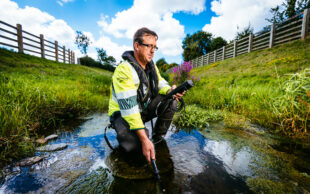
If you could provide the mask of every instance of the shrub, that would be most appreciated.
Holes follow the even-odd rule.
[[[217,110],[211,110],[213,109],[207,110],[203,109],[194,105],[188,105],[187,107],[186,105],[186,110],[182,110],[177,116],[177,119],[175,120],[175,124],[180,127],[185,129],[192,128],[202,129],[208,126],[210,121],[211,122],[218,121],[223,119],[221,111]]]
[[[97,61],[96,61],[90,57],[86,56],[81,58],[80,59],[80,64],[86,66],[91,67],[95,67],[107,70],[113,72],[114,72],[115,68],[115,67],[109,64],[106,64],[102,65],[102,63]]]
[[[168,73],[164,72],[160,72],[161,76],[168,82],[169,82],[170,78]]]
[[[102,68],[102,64],[101,63],[96,61],[90,57],[86,56],[85,57],[81,57],[80,60],[80,64],[85,66],[92,67],[97,67]]]
[[[199,82],[200,80],[200,79],[197,75],[196,77],[190,73],[193,68],[193,64],[192,66],[189,61],[188,62],[184,62],[181,66],[176,66],[178,67],[173,68],[173,84],[180,84],[189,79],[190,79],[194,82]]]

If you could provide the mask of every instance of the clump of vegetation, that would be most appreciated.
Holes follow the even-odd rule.
[[[59,126],[66,120],[71,119],[91,111],[105,111],[108,106],[109,89],[111,81],[111,73],[100,69],[87,67],[79,65],[58,63],[53,61],[39,58],[28,55],[15,53],[4,49],[0,49],[0,138],[0,166],[5,162],[9,162],[22,156],[30,154],[33,150],[32,146],[33,138],[41,137],[42,134],[47,133]]]
[[[286,189],[289,189],[290,193],[293,193],[293,189],[292,188],[284,187],[286,185],[279,183],[281,182],[272,181],[268,179],[254,178],[249,178],[247,181],[248,186],[249,184],[250,189],[256,193],[280,193],[286,193],[289,191]]]
[[[200,80],[199,76],[197,76],[195,77],[194,73],[191,73],[192,68],[193,70],[193,65],[189,62],[185,62],[180,66],[174,67],[173,70],[173,79],[172,83],[175,84],[180,84],[187,80],[191,79],[194,82],[199,82]]]
[[[281,88],[283,92],[283,94],[274,99],[274,103],[272,105],[274,112],[278,116],[280,120],[281,130],[286,133],[291,133],[302,132],[306,133],[310,126],[310,69],[305,69],[299,73],[291,74],[290,78],[286,81],[281,84]]]
[[[248,119],[245,116],[236,114],[231,112],[225,111],[223,111],[223,119],[224,117],[225,126],[230,128],[237,129],[245,129],[250,127],[249,124],[250,123]]]
[[[205,110],[194,105],[190,105],[185,107],[187,108],[178,113],[175,122],[176,125],[182,128],[193,128],[202,129],[208,126],[209,126],[209,122],[217,121],[222,120],[222,112],[218,110]]]

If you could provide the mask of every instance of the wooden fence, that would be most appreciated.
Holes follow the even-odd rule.
[[[45,58],[54,60],[58,62],[68,63],[75,64],[75,53],[69,49],[66,50],[65,46],[59,46],[57,41],[52,42],[48,40],[44,39],[44,35],[40,34],[40,36],[35,35],[23,30],[22,29],[22,25],[18,24],[15,26],[11,25],[0,20],[0,45],[16,49],[21,53],[28,52],[33,55],[40,56],[41,58]]]
[[[274,24],[255,34],[250,34],[249,37],[246,37],[239,40],[235,40],[231,43],[221,48],[194,59],[190,61],[193,66],[197,67],[210,64],[215,62],[220,61],[238,56],[252,51],[264,49],[273,47],[273,46],[299,39],[304,39],[310,37],[310,9],[306,9],[304,12],[297,15],[279,24]],[[172,72],[171,68],[168,72]]]

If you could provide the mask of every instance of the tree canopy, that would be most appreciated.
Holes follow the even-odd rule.
[[[82,54],[87,54],[87,49],[88,47],[91,43],[90,39],[84,34],[80,31],[76,31],[75,43],[78,47],[80,50]]]
[[[98,61],[102,64],[104,69],[106,69],[110,71],[114,71],[116,63],[116,61],[114,57],[112,56],[107,55],[106,51],[102,48],[98,48],[96,49],[97,51]]]
[[[184,61],[188,61],[190,60],[206,54],[214,50],[222,47],[226,45],[228,43],[222,37],[218,37],[214,38],[212,34],[212,33],[201,31],[197,31],[197,32],[191,35],[187,34],[186,38],[184,39],[182,43],[183,53],[183,57]]]
[[[195,58],[205,54],[211,50],[210,45],[212,38],[212,34],[207,32],[201,31],[199,31],[191,35],[187,34],[185,39],[184,39],[182,43],[183,53],[183,57],[184,61],[188,61]]]
[[[267,21],[271,23],[280,23],[287,19],[296,15],[300,13],[305,9],[310,8],[310,0],[287,0],[280,5],[275,6],[277,7],[271,8],[270,12],[272,13],[272,17],[270,18],[266,18]]]

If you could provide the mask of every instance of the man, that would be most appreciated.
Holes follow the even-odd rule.
[[[164,100],[164,96],[177,87],[174,84],[171,88],[168,83],[161,77],[158,69],[152,60],[157,49],[157,41],[158,37],[156,33],[146,28],[141,28],[135,33],[133,43],[134,51],[127,51],[123,53],[122,57],[125,61],[118,65],[112,78],[111,94],[109,104],[109,114],[111,123],[117,134],[117,139],[121,148],[127,152],[142,152],[148,162],[155,158],[154,146],[148,137],[148,131],[145,127],[144,123],[158,116],[154,130],[152,133],[153,139],[160,139],[162,135],[165,135],[171,123],[176,107],[176,101],[184,95],[178,94],[174,95],[174,100]]]

